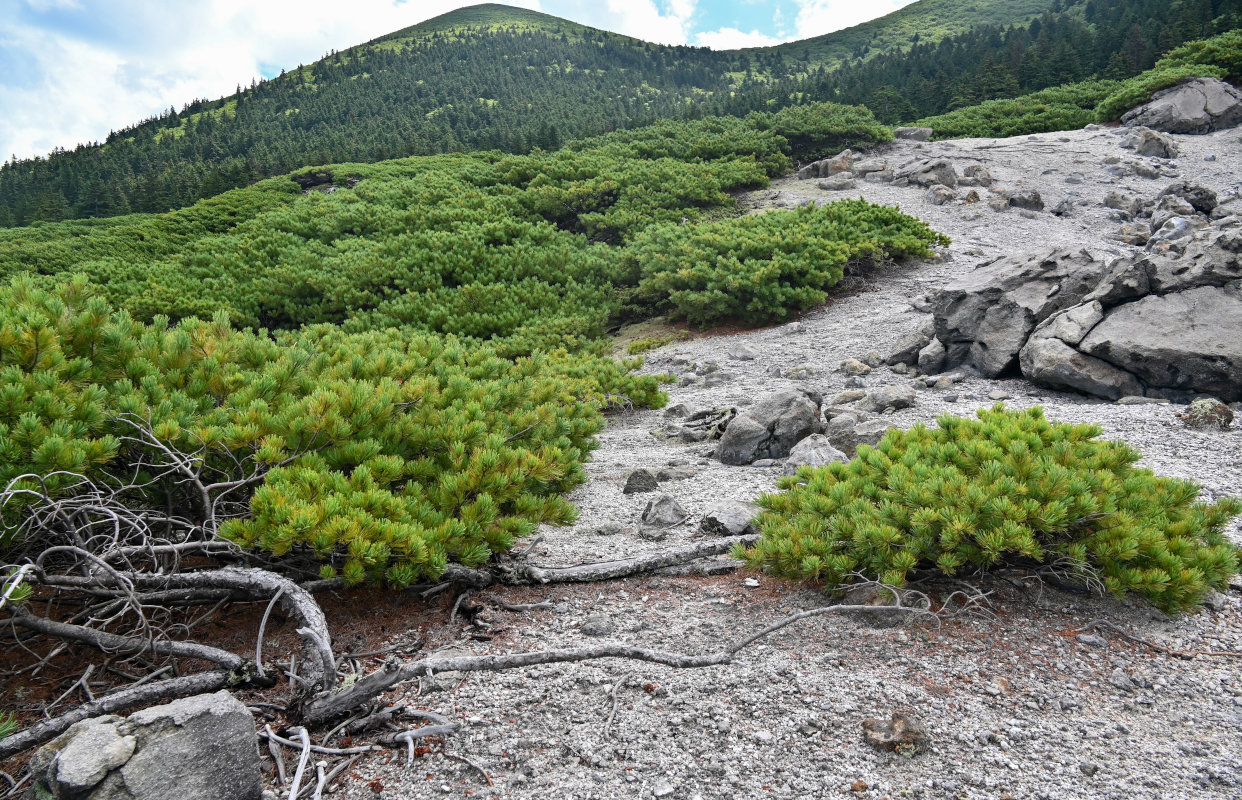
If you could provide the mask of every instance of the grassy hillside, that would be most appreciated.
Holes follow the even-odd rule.
[[[767,48],[754,48],[750,52],[774,51],[793,61],[799,61],[809,66],[833,68],[846,61],[909,48],[919,43],[930,43],[983,26],[1024,24],[1055,6],[1066,5],[1058,0],[1007,0],[1003,2],[989,2],[985,0],[919,0],[886,16],[822,36]]]

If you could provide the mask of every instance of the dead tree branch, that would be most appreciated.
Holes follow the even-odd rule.
[[[15,607],[12,620],[15,624],[48,635],[85,644],[108,654],[132,655],[150,652],[158,654],[205,660],[231,670],[237,670],[244,666],[245,660],[236,654],[206,645],[117,635],[82,626],[57,622],[35,616],[20,607]]]
[[[861,614],[919,616],[938,619],[940,615],[925,608],[904,606],[901,593],[895,593],[895,604],[886,606],[844,605],[827,606],[793,614],[735,642],[723,650],[699,655],[665,651],[620,644],[604,644],[588,647],[504,654],[442,658],[432,657],[403,665],[391,660],[380,669],[338,692],[318,695],[307,702],[302,710],[302,722],[311,725],[322,724],[345,714],[401,682],[441,672],[493,672],[552,663],[578,662],[603,658],[619,658],[659,664],[676,668],[702,668],[729,663],[740,651],[756,641],[799,621],[829,614]]]

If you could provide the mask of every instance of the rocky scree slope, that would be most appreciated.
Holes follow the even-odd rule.
[[[1242,786],[1242,754],[1236,744],[1242,701],[1236,658],[1180,658],[1088,624],[1104,619],[1140,638],[1177,651],[1242,651],[1242,583],[1195,614],[1171,619],[1140,603],[1099,600],[1040,584],[992,582],[995,618],[887,628],[865,619],[823,618],[802,623],[748,650],[731,666],[697,672],[606,661],[490,675],[442,676],[420,688],[428,707],[457,710],[465,729],[451,744],[491,775],[489,787],[476,770],[446,757],[361,766],[345,797],[732,798],[736,797],[1093,798],[1235,797]],[[945,413],[967,415],[1000,399],[1012,407],[1043,406],[1052,420],[1098,423],[1145,454],[1142,466],[1201,483],[1206,498],[1238,493],[1242,483],[1242,429],[1190,429],[1177,416],[1181,407],[1152,397],[1124,404],[1033,383],[1011,367],[990,378],[971,362],[949,369],[919,356],[937,332],[938,292],[968,278],[978,266],[1025,253],[1101,277],[1110,263],[1155,263],[1165,251],[1124,233],[1141,215],[1105,203],[1116,192],[1151,204],[1174,183],[1204,187],[1217,195],[1216,217],[1195,221],[1187,253],[1234,235],[1242,170],[1242,133],[1235,129],[1195,136],[1095,128],[1005,140],[920,141],[905,139],[842,161],[857,169],[782,180],[740,199],[754,213],[853,196],[901,207],[952,237],[953,245],[929,263],[879,266],[848,278],[830,304],[785,325],[728,336],[704,336],[652,352],[645,369],[675,374],[668,410],[625,412],[612,419],[588,468],[592,479],[570,496],[582,513],[574,526],[544,529],[531,558],[548,566],[624,557],[701,539],[744,517],[749,500],[773,488],[786,462],[764,419],[811,427],[840,450]],[[478,652],[575,646],[603,638],[645,646],[704,652],[790,612],[823,604],[818,592],[757,576],[729,573],[711,577],[663,575],[612,585],[505,590],[509,603],[551,599],[554,607],[519,618],[499,612],[482,617],[493,628],[447,630],[433,646]],[[910,760],[865,746],[860,723],[903,710],[923,721],[933,739],[931,750]],[[722,463],[712,429],[735,414],[758,419],[766,434],[741,466]],[[916,342],[914,365],[889,357]]]

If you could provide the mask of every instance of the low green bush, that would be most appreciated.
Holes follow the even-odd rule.
[[[810,308],[827,300],[826,290],[839,281],[847,264],[880,259],[929,256],[935,244],[948,246],[949,240],[922,222],[890,207],[874,205],[860,199],[692,225],[654,226],[638,236],[626,256],[642,272],[637,294],[640,301],[696,326],[706,326],[735,318],[756,325],[784,319],[792,311]]]
[[[768,569],[778,576],[837,587],[857,574],[902,587],[914,571],[931,569],[951,576],[963,570],[1051,564],[1097,579],[1116,596],[1132,591],[1168,612],[1195,606],[1209,588],[1223,589],[1239,566],[1239,554],[1221,532],[1228,519],[1242,512],[1241,501],[1227,497],[1214,503],[1197,502],[1198,486],[1188,481],[1160,477],[1135,465],[1141,455],[1122,442],[1099,440],[1100,426],[1050,423],[1039,408],[1013,412],[999,406],[978,412],[978,420],[943,415],[936,430],[920,425],[908,431],[890,431],[874,448],[862,446],[851,463],[803,469],[780,484],[787,492],[762,496],[762,538],[755,548],[738,553],[754,568]]]
[[[747,117],[748,124],[757,130],[774,132],[788,141],[787,153],[798,161],[812,161],[833,155],[847,148],[864,149],[893,139],[892,130],[875,119],[871,110],[864,106],[850,106],[824,102],[814,102],[809,104],[791,106],[772,113],[755,113]]]
[[[581,465],[603,425],[603,412],[623,398],[626,405],[657,406],[666,401],[656,377],[632,374],[639,363],[559,350],[507,358],[486,345],[404,329],[349,333],[327,324],[275,335],[231,328],[224,314],[209,322],[191,318],[174,325],[163,317],[146,324],[111,308],[82,278],[46,289],[27,276],[0,285],[0,484],[59,494],[75,490],[73,472],[106,482],[112,476],[137,486],[132,497],[135,508],[174,508],[206,514],[195,491],[150,466],[166,458],[125,420],[136,422],[207,475],[234,475],[242,464],[255,464],[263,478],[254,488],[232,494],[240,510],[219,530],[222,536],[277,555],[300,551],[324,561],[324,575],[341,574],[349,583],[384,580],[395,587],[438,576],[448,561],[477,565],[544,522],[569,522],[575,513],[563,494],[586,479]],[[20,543],[3,539],[14,531],[25,501],[19,496],[0,510],[0,549]],[[20,477],[28,473],[47,477],[40,481]]]

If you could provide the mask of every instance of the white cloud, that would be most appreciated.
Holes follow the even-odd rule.
[[[606,0],[602,8],[597,4],[588,4],[588,9],[573,15],[576,21],[633,37],[663,44],[686,44],[689,40],[691,23],[697,9],[697,0],[668,0],[667,5],[663,10],[654,0]]]
[[[779,44],[783,40],[768,35],[756,30],[745,32],[735,28],[727,27],[714,31],[698,33],[695,37],[695,44],[708,47],[717,50],[728,50],[755,47],[764,47]]]
[[[913,2],[913,0],[794,0],[799,9],[796,18],[796,38],[801,39],[814,37],[851,27],[887,14]]]

